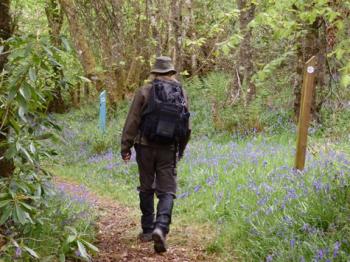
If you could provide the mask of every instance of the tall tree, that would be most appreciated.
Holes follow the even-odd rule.
[[[104,70],[104,83],[106,86],[109,96],[109,101],[113,103],[121,99],[121,93],[118,88],[123,85],[119,85],[117,77],[116,66],[117,62],[120,57],[116,52],[113,52],[113,38],[112,34],[113,32],[109,30],[109,24],[113,21],[108,21],[115,19],[111,10],[109,7],[108,2],[104,1],[93,1],[92,5],[95,12],[99,17],[96,22],[96,26],[98,30],[98,36],[99,44],[101,48],[101,57],[102,55],[101,63]]]
[[[172,55],[173,61],[178,72],[182,72],[182,64],[183,60],[182,53],[182,31],[181,33],[182,27],[182,12],[183,0],[172,0],[171,3],[171,18],[173,34],[173,35],[169,37],[173,37],[174,41],[172,42],[174,43]]]
[[[146,0],[146,12],[148,19],[149,17],[149,22],[151,29],[151,36],[155,42],[156,48],[156,55],[159,56],[162,54],[162,44],[161,35],[158,28],[159,16],[159,6],[156,0]]]
[[[7,39],[11,37],[12,33],[11,23],[10,8],[10,0],[0,0],[0,46],[2,46],[2,49],[0,53],[0,72],[2,72],[7,61],[7,53],[6,55],[7,46],[5,42]]]
[[[3,49],[0,53],[0,74],[3,70],[7,61],[7,54],[6,52],[8,48],[5,41],[11,37],[12,33],[11,19],[10,10],[10,0],[0,0],[0,45]],[[7,176],[11,175],[14,169],[14,165],[12,161],[7,160],[4,155],[7,149],[5,145],[6,145],[6,136],[4,135],[8,132],[7,128],[3,126],[3,123],[0,123],[0,176]]]
[[[60,50],[62,43],[60,36],[61,29],[63,24],[63,11],[59,4],[57,0],[47,0],[45,10],[48,22],[50,36],[52,45]],[[55,86],[52,92],[53,98],[50,102],[48,106],[49,112],[63,113],[65,108],[64,107],[64,102],[61,91],[61,81],[55,81]],[[55,77],[57,80],[63,78],[63,72],[59,65],[55,65],[54,68]]]
[[[77,51],[80,60],[86,75],[90,80],[96,84],[96,88],[99,92],[102,88],[103,78],[101,74],[97,73],[96,69],[97,65],[92,49],[89,44],[85,37],[86,33],[85,34],[86,29],[85,29],[83,24],[79,20],[78,11],[73,0],[59,0],[60,4],[64,11],[68,20],[69,30]]]
[[[239,27],[241,34],[243,38],[240,44],[238,61],[235,74],[236,80],[237,85],[245,85],[247,88],[247,103],[251,100],[256,93],[255,86],[252,80],[252,77],[254,73],[253,58],[253,48],[251,44],[252,32],[248,25],[254,18],[255,12],[255,5],[252,1],[248,0],[237,0],[237,5],[240,12],[239,17]]]
[[[327,40],[325,34],[325,30],[324,19],[321,17],[317,17],[313,23],[309,24],[304,24],[304,31],[306,32],[297,43],[297,59],[296,69],[297,75],[294,84],[294,93],[295,97],[294,102],[294,109],[295,119],[298,120],[300,110],[301,92],[301,88],[303,79],[304,67],[305,63],[313,56],[317,56],[317,73],[315,81],[316,85],[316,88],[313,94],[311,109],[312,118],[316,120],[320,120],[319,113],[325,98],[324,96],[326,84],[326,67],[327,59],[326,61],[327,49]],[[319,96],[317,100],[317,95]]]

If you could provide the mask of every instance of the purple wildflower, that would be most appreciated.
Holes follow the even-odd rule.
[[[213,177],[208,177],[206,180],[206,184],[209,186],[213,186],[215,183],[215,178]]]
[[[318,192],[322,189],[322,184],[320,180],[318,179],[314,181],[313,184],[315,191]]]
[[[198,185],[194,187],[194,192],[198,192],[201,188],[201,185]]]
[[[217,203],[220,203],[223,198],[224,194],[224,192],[218,192],[220,193],[216,194],[216,199]]]
[[[257,204],[260,206],[262,206],[266,204],[268,200],[268,199],[266,196],[258,200]]]
[[[273,260],[273,256],[272,255],[268,255],[266,258],[266,262],[271,262]]]
[[[272,213],[273,211],[273,209],[271,205],[267,210],[266,208],[265,214],[268,215]]]
[[[339,252],[339,251],[341,244],[338,240],[334,245],[333,256],[335,258],[338,256]]]
[[[303,231],[305,232],[309,232],[310,228],[309,224],[305,223],[304,224],[302,228]]]
[[[290,245],[292,249],[293,248],[295,247],[295,240],[293,237],[290,241]]]
[[[323,259],[324,255],[324,251],[325,250],[322,249],[318,250],[316,258],[317,261]]]
[[[20,247],[16,247],[15,256],[17,258],[21,257],[22,255],[22,249]]]
[[[288,192],[285,198],[286,201],[293,199],[297,199],[298,197],[296,193],[296,190],[295,189],[291,189],[289,190],[288,191]]]
[[[189,196],[189,192],[186,192],[182,193],[176,197],[179,199],[185,198]]]

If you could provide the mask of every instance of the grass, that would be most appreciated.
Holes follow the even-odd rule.
[[[258,134],[247,137],[224,135],[216,135],[211,137],[195,136],[178,168],[179,191],[175,209],[175,220],[181,220],[185,223],[210,224],[216,238],[206,247],[209,252],[221,253],[223,257],[229,257],[233,253],[246,261],[327,261],[344,261],[350,259],[350,231],[348,225],[350,215],[349,178],[349,144],[343,141],[324,144],[324,140],[317,137],[310,137],[310,151],[305,172],[299,173],[292,169],[294,160],[295,132],[287,131],[276,135]],[[119,142],[125,110],[118,113],[118,117],[110,119],[106,133],[102,134],[97,127],[97,108],[85,107],[64,116],[64,136],[67,143],[58,148],[62,157],[54,168],[54,174],[78,181],[102,195],[111,197],[127,205],[136,207],[138,203],[136,188],[138,184],[137,166],[134,160],[127,166],[119,158]]]
[[[188,93],[192,102],[191,110],[193,125],[193,136],[185,155],[178,167],[178,181],[179,187],[174,214],[175,223],[183,224],[206,225],[198,228],[211,228],[210,233],[203,230],[202,234],[214,235],[207,244],[207,251],[219,254],[224,259],[231,262],[233,254],[245,261],[348,261],[350,257],[350,191],[350,144],[347,136],[349,111],[343,111],[341,118],[341,126],[332,126],[333,121],[324,120],[328,124],[322,127],[315,125],[310,130],[308,153],[305,171],[301,173],[293,169],[295,151],[296,127],[290,120],[290,112],[282,109],[275,112],[261,112],[259,117],[265,127],[263,133],[256,133],[255,129],[245,132],[232,133],[223,131],[217,134],[212,122],[211,108],[206,96],[214,84],[209,81],[196,79],[189,84]],[[74,110],[58,119],[64,128],[63,132],[65,143],[57,147],[60,157],[57,164],[53,168],[55,174],[80,182],[102,195],[111,197],[126,205],[138,207],[138,197],[136,189],[138,185],[138,174],[133,151],[133,158],[130,164],[126,165],[122,162],[119,153],[120,137],[129,103],[122,103],[116,112],[110,112],[106,133],[102,133],[98,128],[98,108],[90,105]],[[222,83],[215,82],[226,88],[225,78]],[[223,95],[220,90],[211,96]]]

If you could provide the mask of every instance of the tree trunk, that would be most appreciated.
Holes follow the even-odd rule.
[[[10,10],[10,0],[0,0],[0,46],[4,46],[4,50],[0,53],[0,74],[2,71],[7,61],[7,54],[5,53],[8,49],[6,44],[2,43],[5,41],[9,38],[11,37],[12,33],[11,21]]]
[[[159,56],[162,54],[162,45],[161,40],[160,33],[158,29],[158,14],[159,10],[157,6],[157,4],[155,0],[146,0],[147,8],[147,15],[150,19],[151,31],[151,36],[155,42],[156,48],[156,55]]]
[[[322,27],[318,31],[317,47],[318,45],[317,65],[316,86],[314,97],[314,116],[317,121],[321,121],[320,112],[327,96],[327,69],[327,42],[326,29],[326,25],[323,23]],[[316,98],[318,100],[316,103]]]
[[[191,40],[195,40],[197,38],[196,33],[195,23],[195,19],[193,11],[193,0],[186,0],[187,7],[189,14],[189,33]],[[196,48],[193,47],[191,51],[191,59],[190,63],[191,67],[191,75],[194,75],[196,72],[198,67],[197,56],[196,52],[197,52]]]
[[[49,27],[49,31],[51,42],[53,46],[59,49],[61,48],[61,44],[60,32],[62,27],[63,21],[63,11],[58,4],[57,0],[47,0],[45,10],[48,22]],[[55,86],[53,92],[53,100],[50,101],[48,107],[48,112],[64,113],[65,109],[64,101],[61,92],[61,86],[59,80],[63,78],[63,71],[59,66],[55,65],[54,68],[54,72],[56,81],[55,82]]]
[[[251,43],[252,33],[250,28],[248,28],[248,24],[254,19],[255,9],[255,4],[250,2],[249,0],[237,0],[237,5],[240,12],[239,19],[239,23],[240,31],[243,36],[243,39],[240,45],[239,52],[239,61],[236,69],[239,73],[239,77],[243,86],[247,87],[247,102],[252,100],[256,93],[256,89],[254,84],[252,81],[252,77],[254,73],[253,58],[253,49]]]
[[[183,62],[182,53],[182,34],[181,30],[182,24],[182,10],[183,0],[172,0],[171,5],[171,18],[173,33],[174,45],[173,52],[172,56],[175,67],[179,74],[182,70],[182,60]]]
[[[318,24],[319,18],[311,25],[306,26],[306,30],[307,32],[303,38],[298,48],[297,55],[298,60],[296,66],[297,76],[294,83],[294,93],[295,97],[294,104],[294,112],[296,121],[298,121],[299,117],[301,98],[301,90],[303,79],[304,66],[306,62],[314,55],[318,56],[320,50],[318,38]],[[324,85],[324,69],[323,67],[326,59],[322,59],[322,53],[320,59],[318,66],[318,72],[316,78],[316,84]],[[316,90],[313,95],[313,100],[311,108],[312,119],[316,119]],[[321,73],[319,70],[319,65],[321,65]]]
[[[96,63],[95,58],[91,49],[85,37],[85,30],[83,24],[79,20],[78,13],[73,0],[59,0],[60,4],[64,11],[68,20],[69,27],[70,33],[74,43],[81,63],[83,67],[84,71],[86,75],[96,86],[97,91],[101,91],[103,84],[103,77],[96,72]]]
[[[0,0],[0,45],[5,47],[4,48],[3,52],[7,52],[8,48],[4,41],[11,37],[12,33],[11,21],[10,10],[10,0]],[[8,177],[13,173],[14,169],[14,164],[12,160],[8,160],[3,158],[6,151],[7,151],[6,142],[5,142],[5,146],[0,147],[0,177]],[[4,68],[7,61],[7,54],[0,54],[0,74]],[[6,127],[0,130],[0,145],[7,140],[6,136],[1,133],[1,132],[5,133],[9,132]],[[1,122],[0,125],[1,127]]]

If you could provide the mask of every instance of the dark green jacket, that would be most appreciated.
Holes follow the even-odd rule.
[[[146,107],[150,92],[151,84],[149,84],[144,86],[137,90],[132,103],[127,117],[125,123],[122,134],[121,143],[121,154],[124,155],[130,153],[130,149],[134,146],[135,143],[143,145],[147,145],[157,147],[173,147],[173,145],[161,145],[152,143],[148,141],[145,137],[141,137],[139,127],[140,127],[141,119],[142,114]],[[188,136],[184,141],[180,141],[179,150],[180,155],[182,155],[188,142],[190,138],[190,132]],[[188,98],[184,89],[186,105],[187,109],[189,110]],[[157,78],[169,81],[169,77],[159,77]],[[177,80],[171,79],[173,81]]]

